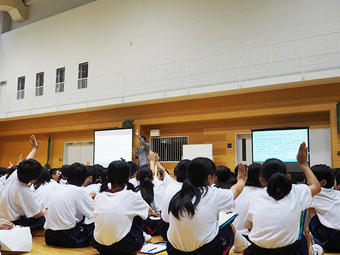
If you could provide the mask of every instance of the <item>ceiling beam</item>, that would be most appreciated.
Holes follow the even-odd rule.
[[[28,8],[24,3],[22,0],[0,0],[0,11],[4,11],[8,12],[13,20],[17,22],[21,22],[27,20],[28,16]]]

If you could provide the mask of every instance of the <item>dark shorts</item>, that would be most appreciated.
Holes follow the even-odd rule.
[[[167,249],[168,255],[227,255],[234,242],[234,234],[232,228],[230,224],[227,224],[226,226],[221,229],[220,229],[218,234],[211,242],[204,245],[198,249],[194,251],[190,252],[184,252],[176,249],[172,246],[170,242],[167,242]]]
[[[169,225],[169,224],[165,222],[161,219],[154,220],[149,217],[144,221],[144,224],[143,231],[152,236],[160,235],[163,236],[165,232],[165,236]],[[166,240],[165,238],[164,240]]]
[[[306,245],[306,239],[301,239],[303,240],[298,240],[292,244],[287,246],[278,248],[270,249],[262,248],[252,243],[244,252],[243,254],[246,255],[305,255],[306,253],[306,249],[305,251]]]
[[[92,243],[93,239],[94,225],[94,223],[87,225],[83,223],[78,223],[74,228],[66,230],[60,230],[56,231],[48,229],[45,232],[45,240],[46,244],[55,246],[73,248],[87,247],[88,246]]]
[[[15,224],[13,225],[18,225],[26,227],[30,227],[31,232],[37,230],[43,230],[43,227],[45,223],[45,218],[44,216],[36,219],[32,217],[30,218],[24,217],[26,216],[21,216],[19,219],[11,223]]]
[[[309,229],[313,236],[315,243],[316,243],[322,246],[325,252],[340,252],[340,231],[326,227],[326,226],[322,225],[317,215],[310,220],[309,227]]]
[[[143,220],[138,216],[136,216],[133,221],[131,229],[129,233],[121,240],[120,241],[109,246],[107,246],[100,244],[94,240],[93,247],[99,251],[101,255],[127,255],[136,254],[140,251],[144,244],[143,227]]]

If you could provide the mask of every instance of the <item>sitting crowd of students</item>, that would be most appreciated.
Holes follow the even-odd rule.
[[[28,226],[33,231],[45,228],[45,242],[49,245],[74,248],[92,246],[102,254],[136,254],[140,251],[149,235],[161,235],[167,242],[167,251],[169,255],[200,254],[229,254],[230,250],[248,255],[294,254],[322,254],[323,250],[327,252],[340,252],[340,171],[323,165],[308,166],[306,144],[302,143],[298,151],[297,161],[303,173],[289,174],[285,165],[280,159],[268,159],[262,164],[239,164],[233,173],[228,167],[220,166],[216,167],[213,161],[207,158],[180,161],[174,170],[175,180],[161,164],[156,153],[150,152],[148,158],[149,164],[139,167],[134,162],[112,161],[106,169],[100,165],[88,166],[78,163],[64,166],[60,169],[47,169],[33,158],[40,145],[32,135],[29,140],[32,148],[26,159],[10,169],[0,168],[0,229],[12,229],[15,225]],[[234,212],[239,215],[233,222],[219,226],[218,220],[221,212]]]

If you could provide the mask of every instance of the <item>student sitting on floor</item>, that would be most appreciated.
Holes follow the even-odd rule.
[[[232,186],[231,182],[234,177],[234,175],[228,167],[224,166],[218,166],[216,167],[215,180],[215,187],[219,188],[228,189]]]
[[[0,193],[0,219],[4,219],[12,222],[16,225],[20,225],[30,227],[32,231],[41,229],[45,221],[45,210],[41,210],[34,197],[33,192],[30,187],[39,177],[42,166],[39,162],[33,159],[28,159],[23,161],[18,165],[18,169],[13,172],[7,180]]]
[[[319,181],[321,185],[321,192],[313,198],[312,206],[315,210],[310,210],[311,216],[312,217],[309,224],[309,229],[314,237],[314,241],[318,244],[322,246],[325,252],[340,252],[340,191],[332,189],[334,182],[334,171],[329,167],[325,165],[316,165],[312,167],[312,171]]]
[[[92,166],[88,166],[87,169],[87,173],[85,181],[83,184],[83,186],[88,193],[93,197],[100,191],[100,187],[101,185],[97,180],[99,177],[99,168],[102,166],[98,165],[94,165]]]
[[[45,230],[45,240],[46,244],[51,245],[65,247],[87,247],[93,239],[94,224],[90,222],[84,222],[85,216],[88,220],[93,218],[94,202],[91,197],[82,186],[85,180],[87,173],[86,167],[82,164],[78,163],[74,163],[69,168],[67,176],[67,185],[60,185],[55,188],[55,193],[48,203],[48,208],[46,216]]]
[[[61,177],[61,172],[59,168],[53,168],[49,170],[49,171],[51,182],[53,185],[58,184],[59,184]]]
[[[36,202],[40,207],[42,209],[46,209],[51,195],[53,191],[54,186],[51,181],[49,171],[44,167],[42,167],[39,178],[38,179],[32,186],[31,184],[31,189],[33,190],[33,194],[36,200]]]
[[[129,182],[135,186],[133,187],[137,187],[139,184],[136,178],[138,169],[138,165],[134,162],[132,161],[127,162],[128,165],[130,170],[130,175]]]
[[[244,251],[244,255],[278,255],[283,254],[287,255],[296,254],[303,255],[307,249],[307,244],[305,239],[299,241],[301,212],[310,207],[312,201],[312,197],[319,193],[321,189],[318,181],[310,169],[307,162],[307,153],[306,144],[302,142],[297,156],[298,164],[305,174],[308,181],[308,186],[303,184],[293,186],[288,178],[286,165],[280,159],[268,159],[261,167],[260,183],[266,187],[258,191],[255,198],[249,201],[249,206],[246,218],[246,226],[251,229],[248,237],[253,244]]]
[[[68,173],[69,171],[70,165],[63,165],[61,169],[60,168],[61,173],[61,177],[59,183],[64,185],[67,184]]]
[[[110,163],[107,172],[108,181],[102,185],[101,190],[102,192],[97,195],[95,199],[95,208],[94,215],[95,227],[94,236],[95,242],[94,246],[101,254],[114,255],[137,254],[144,244],[143,229],[143,220],[147,219],[150,206],[144,201],[142,197],[131,190],[124,189],[129,180],[130,171],[127,163],[123,161],[115,161]],[[110,183],[110,189],[108,186]]]
[[[234,230],[231,224],[226,224],[226,226],[220,229],[218,224],[219,212],[232,209],[235,197],[236,199],[243,189],[247,178],[247,172],[244,165],[239,164],[238,182],[230,190],[226,189],[220,189],[210,186],[213,184],[213,180],[216,168],[213,162],[207,158],[196,158],[189,163],[188,168],[188,179],[184,181],[182,188],[168,202],[169,213],[168,217],[169,223],[167,250],[169,255],[186,254],[201,254],[205,255],[216,254],[228,254],[234,240]]]
[[[334,189],[340,191],[340,168],[336,168],[335,170],[334,168],[335,173],[334,184]]]

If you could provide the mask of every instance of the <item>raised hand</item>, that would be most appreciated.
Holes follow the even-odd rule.
[[[32,148],[34,148],[38,149],[40,144],[40,140],[38,143],[35,136],[36,135],[31,135],[29,139],[29,143],[31,144]]]
[[[297,160],[299,165],[307,165],[308,153],[307,149],[306,144],[305,142],[302,142],[299,148],[299,150],[297,156]]]
[[[248,169],[246,165],[242,163],[239,163],[238,166],[238,173],[237,178],[238,182],[240,180],[246,182],[248,177]]]

